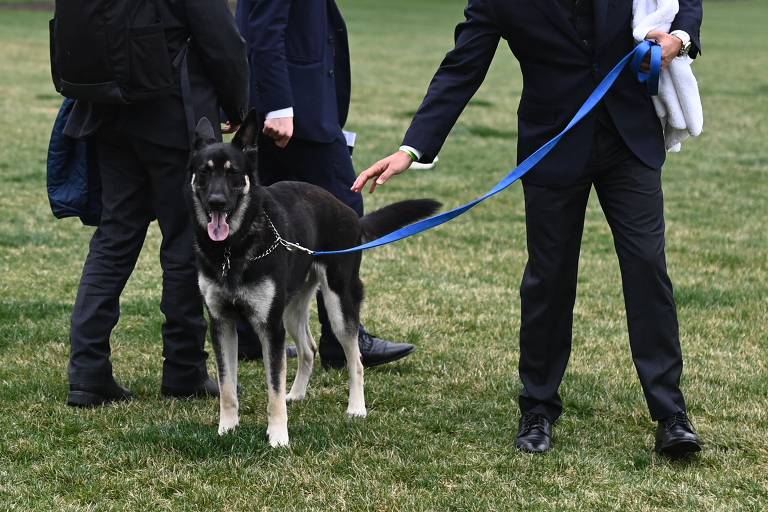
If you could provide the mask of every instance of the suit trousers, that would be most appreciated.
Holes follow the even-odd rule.
[[[339,136],[333,143],[322,143],[293,138],[285,149],[278,148],[271,139],[261,136],[259,143],[259,179],[262,185],[267,186],[282,181],[297,181],[309,183],[325,189],[354,210],[360,216],[364,215],[362,194],[353,192],[349,189],[356,179],[356,175],[347,143],[340,131]],[[330,326],[321,296],[318,293],[318,311],[321,328],[320,351],[328,344],[338,344]],[[239,344],[245,348],[251,346],[257,349],[258,340],[250,327],[244,322],[238,322]]]
[[[519,373],[523,386],[518,402],[522,411],[541,413],[554,422],[562,412],[562,402],[558,390],[569,359],[572,341],[573,308],[576,296],[578,262],[587,202],[593,185],[613,235],[615,250],[619,260],[632,356],[651,415],[657,421],[685,409],[685,401],[679,386],[683,366],[673,288],[667,272],[665,256],[665,232],[661,170],[648,167],[631,154],[618,136],[601,126],[597,131],[589,166],[588,180],[560,188],[543,187],[524,182],[528,257],[520,290],[521,314]]]
[[[101,174],[103,211],[100,223],[93,235],[72,314],[69,378],[71,384],[98,385],[113,377],[110,359],[110,335],[120,316],[120,296],[134,268],[144,242],[149,223],[156,217],[162,234],[160,261],[162,269],[162,297],[160,307],[165,317],[162,328],[163,348],[163,384],[172,387],[194,387],[207,378],[205,340],[207,326],[203,314],[202,299],[198,290],[192,245],[192,228],[183,194],[186,178],[187,151],[164,147],[103,129],[96,136],[99,169]]]

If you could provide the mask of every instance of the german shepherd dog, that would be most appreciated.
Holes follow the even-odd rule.
[[[309,326],[310,305],[319,287],[325,304],[332,329],[344,349],[349,375],[349,398],[347,412],[352,417],[366,417],[363,369],[358,344],[358,328],[364,288],[359,278],[361,253],[314,256],[302,249],[335,250],[348,248],[383,235],[435,212],[441,205],[433,200],[413,200],[396,203],[361,218],[350,208],[319,187],[300,182],[281,182],[268,187],[260,186],[258,181],[257,142],[261,125],[257,116],[252,112],[229,144],[216,142],[212,125],[205,117],[197,125],[193,152],[190,157],[187,196],[195,232],[195,247],[200,289],[209,313],[212,340],[217,362],[220,397],[219,435],[232,431],[239,423],[237,384],[237,320],[244,317],[251,325],[261,341],[268,388],[268,436],[271,447],[284,446],[289,443],[286,402],[304,399],[312,371],[316,348]],[[298,369],[290,392],[286,395],[285,331],[295,340],[298,354]]]

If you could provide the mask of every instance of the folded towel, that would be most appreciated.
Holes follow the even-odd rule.
[[[697,82],[691,67],[693,59],[686,57],[678,57],[661,73],[658,96],[652,98],[657,113],[664,129],[665,143],[667,150],[673,152],[680,151],[682,142],[691,136],[695,137],[701,134],[703,129],[703,110]],[[643,41],[651,30],[658,30],[668,32],[675,17],[679,10],[679,0],[633,0],[633,36],[637,42]]]

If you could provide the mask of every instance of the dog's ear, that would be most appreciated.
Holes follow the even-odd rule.
[[[199,121],[196,127],[194,137],[194,149],[197,151],[217,141],[213,126],[207,117],[203,117]]]
[[[260,116],[255,109],[251,109],[242,124],[233,138],[231,142],[232,145],[243,151],[252,148],[256,148],[258,143],[258,136],[262,129],[263,124]]]

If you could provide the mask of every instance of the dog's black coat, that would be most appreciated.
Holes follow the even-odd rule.
[[[255,146],[260,126],[253,112],[233,139],[232,144],[215,143],[211,124],[204,118],[198,125],[195,147],[190,159],[189,170],[188,205],[194,218],[196,251],[201,287],[211,318],[211,332],[218,364],[220,385],[229,372],[222,349],[222,338],[229,335],[238,315],[249,319],[264,318],[262,327],[268,334],[268,350],[264,352],[271,390],[279,394],[285,373],[283,313],[298,294],[306,292],[314,281],[338,296],[344,327],[356,335],[364,288],[358,276],[362,253],[314,256],[303,251],[278,245],[266,256],[260,257],[277,243],[270,221],[283,239],[313,250],[337,250],[351,247],[383,235],[433,213],[441,204],[431,200],[413,200],[394,204],[361,218],[350,208],[319,187],[300,182],[281,182],[268,187],[258,186],[257,151]],[[212,212],[228,212],[231,231],[225,241],[214,241],[206,228]],[[274,282],[274,293],[267,305],[257,300],[244,300],[242,289],[266,281]],[[212,305],[206,293],[210,287],[215,287],[218,299]],[[267,306],[269,311],[256,311]]]

